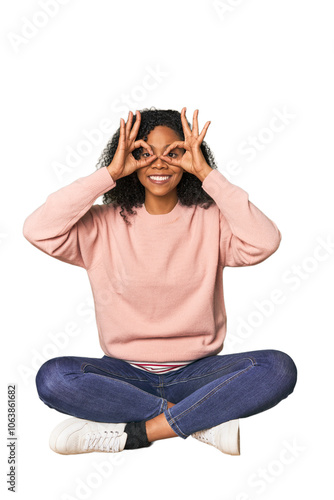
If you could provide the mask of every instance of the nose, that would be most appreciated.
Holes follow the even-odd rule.
[[[153,166],[165,168],[167,166],[168,168],[168,164],[162,160],[164,159],[161,158],[162,154],[161,152],[161,154],[156,156],[158,157],[152,162],[151,166]]]

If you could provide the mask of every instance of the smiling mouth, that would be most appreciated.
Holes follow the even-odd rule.
[[[149,179],[158,180],[166,180],[172,176],[170,175],[151,175],[147,177],[151,178]]]
[[[154,175],[152,176],[148,176],[149,180],[153,183],[158,184],[163,184],[167,183],[172,176],[171,175],[165,176],[160,176]]]

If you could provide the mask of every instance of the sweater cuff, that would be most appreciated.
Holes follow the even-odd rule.
[[[110,174],[106,167],[101,167],[96,171],[83,178],[89,180],[89,188],[93,191],[100,193],[98,196],[115,187],[116,183]]]
[[[248,193],[240,187],[232,183],[217,169],[213,169],[206,177],[202,183],[202,188],[213,198],[221,196],[222,189],[224,189],[225,196],[234,195],[237,193],[239,194],[243,191],[248,197]]]

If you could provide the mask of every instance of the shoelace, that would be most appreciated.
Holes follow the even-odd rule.
[[[214,433],[212,429],[211,428],[194,433],[196,438],[204,442],[209,443],[207,442],[214,443]]]
[[[116,452],[120,451],[120,442],[119,437],[120,433],[118,431],[108,430],[110,431],[98,432],[97,433],[91,432],[86,434],[84,444],[84,450],[105,451],[110,452],[108,451]]]

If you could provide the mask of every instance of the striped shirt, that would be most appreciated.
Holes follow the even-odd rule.
[[[142,370],[160,374],[175,371],[191,363],[196,360],[181,362],[142,362],[136,361],[122,360],[127,362],[131,365]]]

